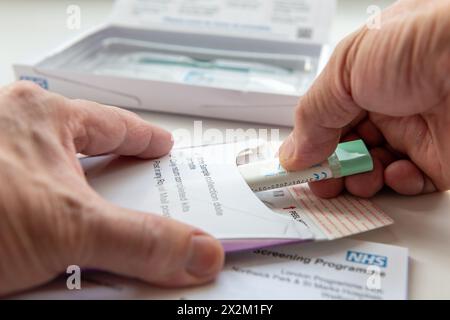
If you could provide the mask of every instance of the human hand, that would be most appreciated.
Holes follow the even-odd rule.
[[[29,82],[19,82],[0,89],[0,180],[2,184],[0,194],[0,296],[42,284],[54,278],[70,265],[99,269],[133,277],[162,286],[182,286],[199,284],[211,280],[221,269],[223,262],[223,251],[219,242],[200,230],[160,216],[123,209],[105,201],[90,188],[75,153],[94,155],[109,153],[146,158],[159,157],[169,152],[173,143],[169,132],[145,122],[131,112],[82,100],[70,100],[58,95],[48,92]]]
[[[280,161],[287,170],[300,170],[323,161],[334,152],[338,142],[362,138],[370,148],[374,161],[374,171],[367,173],[343,178],[311,183],[310,187],[316,195],[327,198],[336,196],[345,189],[356,196],[371,197],[386,185],[401,194],[412,195],[450,189],[450,0],[403,0],[397,2],[381,14],[381,30],[362,28],[348,37],[339,44],[328,64],[306,95],[302,97],[296,110],[294,130],[280,149]]]

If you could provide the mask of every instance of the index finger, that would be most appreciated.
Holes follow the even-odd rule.
[[[109,153],[130,156],[135,156],[143,158],[154,158],[162,156],[168,153],[173,145],[173,139],[171,133],[157,126],[151,124],[145,121],[135,114],[129,111],[115,107],[103,105],[93,102],[82,100],[70,100],[70,106],[71,112],[68,124],[76,152],[82,153],[88,155],[97,155]]]

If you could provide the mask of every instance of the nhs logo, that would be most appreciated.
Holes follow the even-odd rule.
[[[40,86],[44,89],[48,89],[49,88],[47,80],[44,78],[37,77],[31,76],[20,76],[20,80],[32,81]]]
[[[372,265],[385,268],[386,267],[387,267],[388,258],[385,256],[376,255],[362,252],[352,251],[347,251],[346,260],[350,262],[358,263],[368,265]]]

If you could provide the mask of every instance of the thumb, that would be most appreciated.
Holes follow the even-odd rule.
[[[288,170],[300,170],[322,162],[334,152],[341,136],[342,129],[347,126],[363,112],[352,99],[350,87],[350,67],[351,60],[349,55],[352,39],[348,38],[337,47],[328,64],[309,90],[301,99],[295,113],[295,126],[293,131],[280,148],[279,152],[281,164]]]
[[[212,280],[222,268],[224,257],[222,246],[217,240],[201,231],[165,217],[120,208],[100,199],[100,203],[93,214],[91,231],[85,244],[88,254],[85,258],[85,267],[103,270],[143,280],[150,283],[163,286],[185,286],[203,283]]]

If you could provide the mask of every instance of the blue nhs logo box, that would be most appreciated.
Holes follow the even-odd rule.
[[[49,88],[47,79],[38,77],[30,76],[20,76],[20,78],[18,79],[22,80],[31,81],[42,87],[43,89],[47,89]]]
[[[347,261],[362,264],[368,265],[372,265],[385,268],[386,267],[387,267],[388,258],[385,256],[376,255],[362,252],[352,251],[347,251],[346,259]]]

